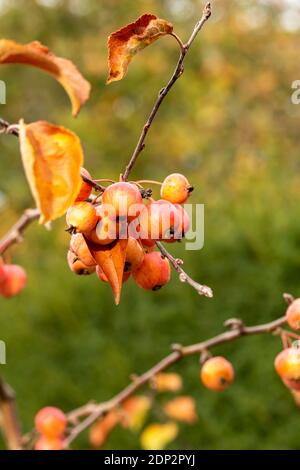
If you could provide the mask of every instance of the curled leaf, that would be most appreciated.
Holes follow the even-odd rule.
[[[46,223],[59,217],[65,214],[69,206],[73,204],[81,186],[81,181],[80,170],[83,163],[83,154],[79,138],[72,132],[64,128],[42,121],[35,122],[27,125],[20,121],[20,148],[26,176],[37,206],[41,213],[40,223]]]
[[[141,447],[145,450],[164,450],[168,444],[175,440],[178,434],[179,430],[177,424],[173,422],[169,422],[164,424],[154,423],[145,428],[141,435],[140,442],[141,440]]]
[[[172,33],[173,29],[172,24],[151,14],[144,14],[132,23],[111,34],[108,39],[109,57],[108,61],[109,65],[109,75],[107,81],[107,83],[120,80],[125,76],[129,65],[134,55],[163,36]]]
[[[50,74],[60,82],[69,96],[72,104],[72,111],[74,116],[77,115],[82,105],[86,102],[89,97],[91,85],[84,78],[73,63],[69,60],[55,56],[47,47],[36,41],[24,45],[3,38],[0,42],[0,64],[21,64],[30,65],[41,69]]]
[[[164,407],[164,411],[169,418],[184,422],[191,424],[197,421],[197,417],[195,401],[192,397],[188,396],[179,396],[167,402]]]
[[[116,305],[119,305],[123,282],[123,277],[128,239],[120,239],[108,245],[97,245],[87,240],[86,241],[93,257],[94,258],[106,277],[113,291]]]
[[[174,392],[179,391],[182,387],[182,380],[180,375],[176,373],[159,373],[153,378],[152,383],[152,387],[159,392],[168,392],[166,391]]]
[[[122,417],[121,422],[124,427],[128,428],[133,431],[139,431],[143,426],[151,407],[152,402],[150,398],[143,395],[133,396],[127,399],[122,405],[122,411],[121,413]]]

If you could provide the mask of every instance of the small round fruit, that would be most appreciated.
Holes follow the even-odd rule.
[[[300,349],[296,347],[292,347],[285,349],[278,354],[275,360],[275,367],[276,371],[283,381],[287,387],[293,390],[300,390]]]
[[[209,359],[203,364],[201,371],[201,378],[202,382],[208,389],[216,391],[223,391],[233,382],[234,378],[234,370],[232,364],[225,358],[220,356],[216,356]]]
[[[0,284],[4,281],[6,276],[4,267],[5,265],[3,261],[2,257],[0,257]]]
[[[97,225],[98,218],[95,207],[91,203],[87,202],[78,202],[69,208],[66,215],[66,221],[68,225],[70,233],[82,233],[91,231]]]
[[[170,239],[178,226],[179,214],[174,205],[164,200],[158,200],[147,206],[145,206],[139,217],[140,229],[140,235],[141,239],[160,240]]]
[[[70,243],[70,251],[73,251],[78,257],[82,262],[84,265],[89,266],[96,266],[96,262],[91,253],[84,237],[82,234],[79,233],[77,234],[72,235]]]
[[[63,450],[64,446],[63,439],[61,438],[54,437],[50,438],[48,437],[42,436],[40,437],[39,437],[35,444],[34,449],[38,451],[54,451]]]
[[[43,408],[36,414],[35,419],[35,426],[37,431],[44,436],[48,438],[56,438],[61,437],[64,433],[66,429],[67,423],[67,419],[65,414],[58,408],[49,406]]]
[[[170,238],[163,240],[166,242],[171,243],[182,240],[188,231],[190,227],[190,218],[187,212],[184,208],[184,207],[179,204],[173,204],[176,209],[175,221],[174,226],[177,227],[173,229],[173,233],[170,234]]]
[[[96,268],[95,266],[87,266],[80,260],[76,254],[69,250],[67,254],[67,259],[70,270],[74,273],[78,275],[89,275],[95,272]]]
[[[134,238],[130,237],[129,236],[126,252],[125,266],[124,271],[126,272],[130,272],[137,269],[141,264],[143,261],[145,255],[142,247],[140,242]]]
[[[0,294],[8,299],[17,295],[25,288],[27,281],[27,275],[25,271],[21,266],[17,265],[4,265],[3,268],[4,273],[2,278],[2,282],[0,284]]]
[[[296,330],[300,330],[300,298],[298,298],[293,301],[289,306],[286,313],[287,321],[288,325],[293,329]]]
[[[132,214],[130,210],[131,206],[140,205],[142,204],[142,196],[140,191],[136,185],[130,183],[124,182],[119,182],[111,185],[105,190],[102,196],[102,202],[112,206],[115,212],[115,217],[126,217],[130,220],[132,220],[138,215],[134,210]]]
[[[145,254],[142,264],[138,268],[132,272],[134,279],[138,286],[144,289],[156,291],[162,287],[170,281],[171,274],[170,265],[169,261],[166,258],[162,257],[161,253],[156,251],[157,252],[153,252]]]
[[[106,245],[111,243],[116,240],[118,233],[118,223],[114,220],[113,220],[106,216],[104,216],[97,224],[95,228],[91,231],[85,233],[86,238],[96,244],[102,245]]]
[[[81,187],[78,194],[76,199],[75,202],[79,202],[84,201],[88,199],[92,191],[92,186],[88,183],[86,182],[82,179]],[[90,174],[85,168],[81,168],[81,176],[84,176],[90,179],[92,179]]]
[[[185,203],[193,189],[186,177],[183,175],[178,173],[174,173],[166,177],[162,184],[160,193],[162,198],[172,203],[176,203],[180,204]]]
[[[185,209],[179,204],[174,204],[179,214],[179,226],[178,231],[180,231],[180,234],[183,238],[188,231],[189,231],[190,227],[191,224],[189,215]]]

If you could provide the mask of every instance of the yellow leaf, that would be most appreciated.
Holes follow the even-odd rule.
[[[144,424],[148,413],[151,407],[151,399],[146,396],[138,395],[140,396],[134,396],[129,398],[123,403],[122,408],[122,425],[127,428],[131,429],[133,431],[139,431]]]
[[[141,447],[145,450],[165,450],[166,446],[176,439],[179,430],[177,424],[173,422],[169,422],[164,424],[154,423],[147,426],[141,435],[140,442],[141,440]]]
[[[74,202],[81,186],[81,181],[80,170],[83,163],[83,154],[79,138],[75,134],[68,130],[43,121],[35,122],[27,125],[20,121],[20,147],[25,173],[37,206],[41,213],[40,223],[46,223],[59,217],[65,214],[67,210]]]
[[[108,61],[109,65],[109,75],[107,81],[109,83],[122,79],[126,74],[129,65],[134,55],[163,36],[172,33],[173,29],[172,24],[151,14],[144,14],[132,23],[111,34],[108,39],[109,57]]]
[[[55,56],[47,47],[36,41],[23,45],[3,38],[0,42],[0,64],[21,64],[30,65],[41,69],[50,74],[60,82],[69,96],[72,104],[72,111],[74,116],[77,115],[82,105],[86,102],[89,97],[91,86],[84,78],[73,63],[69,60]]]
[[[184,422],[191,424],[197,421],[197,415],[196,410],[195,401],[192,397],[188,396],[180,396],[171,400],[164,405],[164,410],[166,414],[169,418]]]
[[[182,387],[182,380],[180,375],[176,373],[159,373],[153,378],[152,383],[153,388],[154,388],[159,392],[164,392],[169,391],[174,392],[179,391]]]

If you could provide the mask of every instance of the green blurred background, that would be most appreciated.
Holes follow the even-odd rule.
[[[168,352],[171,342],[193,343],[219,333],[226,318],[236,316],[251,324],[270,321],[284,313],[283,291],[300,295],[300,190],[299,137],[300,107],[291,103],[291,83],[300,77],[299,61],[300,13],[296,1],[217,0],[213,2],[213,16],[200,35],[187,60],[185,74],[168,97],[149,136],[148,144],[134,172],[136,178],[162,179],[173,171],[185,172],[196,188],[190,201],[205,203],[205,248],[199,252],[184,251],[184,245],[171,247],[178,256],[184,257],[186,268],[194,278],[211,286],[215,293],[214,300],[201,298],[188,286],[182,285],[174,274],[171,284],[158,293],[149,293],[138,289],[131,280],[127,283],[120,307],[114,306],[110,289],[94,277],[78,278],[69,272],[66,262],[68,240],[63,219],[55,223],[51,233],[35,224],[27,231],[25,242],[13,250],[12,259],[26,268],[29,276],[28,289],[13,300],[0,300],[0,338],[7,343],[7,365],[0,367],[0,372],[17,392],[19,410],[25,431],[32,429],[34,415],[40,407],[50,404],[69,410],[93,399],[100,401],[110,398],[128,383],[130,373],[144,371]],[[1,36],[25,43],[36,39],[48,45],[56,54],[72,59],[93,85],[92,97],[76,121],[71,117],[68,99],[57,82],[35,69],[17,66],[1,67],[0,76],[7,84],[7,104],[0,107],[1,116],[14,123],[23,118],[27,122],[43,119],[66,126],[79,134],[85,149],[86,166],[95,178],[118,178],[134,147],[141,128],[157,93],[174,67],[178,53],[173,38],[165,38],[143,52],[132,64],[125,80],[105,87],[107,68],[106,38],[110,33],[145,12],[154,13],[173,22],[177,32],[185,41],[201,13],[203,2],[196,0],[83,0],[0,0]],[[200,384],[198,357],[189,358],[173,368],[184,378],[184,393],[196,397],[199,422],[193,426],[182,425],[180,434],[170,449],[299,449],[300,412],[274,372],[273,361],[281,346],[278,338],[261,336],[246,339],[215,349],[232,361],[236,370],[236,383],[222,395],[209,392]],[[34,204],[23,174],[16,138],[1,136],[1,235],[23,211]],[[139,436],[117,427],[105,447],[111,449],[139,449]],[[88,448],[88,437],[85,433],[76,443],[75,448]]]

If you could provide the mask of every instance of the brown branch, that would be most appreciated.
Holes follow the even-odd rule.
[[[118,407],[127,399],[143,386],[151,381],[155,375],[167,369],[187,356],[196,355],[200,355],[207,352],[212,348],[218,345],[234,341],[239,338],[247,336],[270,333],[279,333],[281,326],[286,323],[286,317],[284,316],[274,321],[264,324],[252,326],[245,326],[241,320],[237,319],[231,319],[226,321],[224,325],[231,329],[205,341],[187,346],[182,346],[178,344],[172,346],[173,351],[147,371],[139,376],[135,375],[132,382],[125,388],[111,399],[105,402],[99,404],[89,403],[69,413],[68,417],[70,424],[74,425],[65,441],[65,448],[68,448],[71,443],[77,438],[79,434],[87,429],[96,421],[107,413]]]
[[[0,256],[4,254],[7,249],[14,244],[23,241],[23,232],[32,222],[40,217],[40,213],[38,209],[27,209],[15,224],[0,241]]]
[[[192,287],[197,291],[199,295],[202,295],[211,298],[213,297],[213,292],[211,288],[205,285],[202,285],[195,281],[184,271],[182,267],[183,261],[179,259],[174,258],[166,249],[162,243],[157,241],[156,244],[159,249],[164,257],[168,259],[173,266],[176,271],[179,275],[179,278],[181,282],[189,284]]]
[[[0,424],[7,447],[10,450],[20,450],[22,447],[22,436],[19,423],[17,416],[15,404],[15,394],[11,387],[7,384],[0,378]]]
[[[204,25],[211,15],[211,4],[209,1],[205,6],[202,16],[198,23],[196,25],[187,43],[182,46],[180,55],[175,69],[172,76],[167,84],[159,93],[155,103],[151,111],[146,123],[143,128],[137,144],[123,175],[123,179],[125,182],[128,178],[139,156],[145,147],[145,140],[160,107],[165,98],[173,86],[184,72],[183,66],[185,57],[193,42]]]

